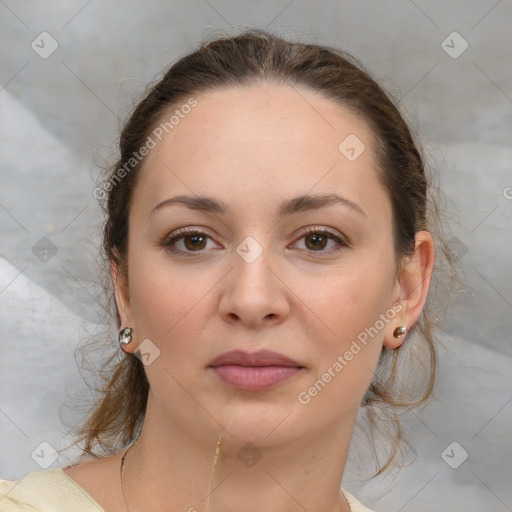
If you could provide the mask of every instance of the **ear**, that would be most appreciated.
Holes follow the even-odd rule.
[[[416,233],[414,254],[404,260],[397,276],[397,296],[396,301],[402,308],[389,325],[384,338],[384,346],[389,349],[397,349],[403,342],[404,336],[397,338],[393,336],[394,329],[398,326],[404,325],[408,332],[419,318],[425,305],[431,281],[431,276],[434,268],[435,252],[433,237],[428,231],[421,230]]]
[[[117,263],[111,260],[111,276],[114,288],[116,302],[121,322],[121,328],[130,327],[135,331],[135,327],[133,323],[133,318],[130,303],[128,289],[127,276],[122,272]],[[135,348],[135,343],[131,343],[123,348],[124,351],[129,352],[134,352]]]

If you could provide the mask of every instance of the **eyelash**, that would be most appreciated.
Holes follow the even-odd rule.
[[[177,250],[172,247],[176,242],[189,236],[201,235],[211,239],[214,239],[206,233],[196,228],[183,228],[174,233],[174,235],[165,237],[159,244],[171,252],[177,254],[182,254],[188,257],[194,257],[199,256],[206,251],[205,250],[193,251],[187,251]],[[326,228],[318,227],[314,227],[301,234],[300,239],[313,235],[323,235],[334,241],[338,244],[338,247],[328,250],[315,251],[306,249],[306,252],[310,254],[329,254],[350,246],[348,242]]]

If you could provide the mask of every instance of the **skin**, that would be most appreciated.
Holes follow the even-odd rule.
[[[125,350],[134,352],[141,341],[147,339],[161,352],[145,369],[151,386],[143,431],[126,458],[125,483],[131,511],[237,510],[289,512],[303,510],[349,511],[349,505],[339,491],[359,404],[372,379],[382,348],[395,349],[404,341],[393,336],[395,326],[412,327],[424,308],[434,262],[434,243],[428,231],[417,232],[415,253],[398,267],[393,247],[391,203],[377,177],[374,139],[362,119],[317,92],[285,85],[258,85],[218,90],[195,96],[199,104],[149,153],[135,191],[129,217],[128,280],[111,266],[123,327],[132,326],[134,340]],[[231,349],[276,351],[300,362],[305,368],[291,379],[266,391],[240,391],[226,384],[207,366],[214,357]],[[106,511],[126,510],[119,481],[120,454],[68,468],[64,471],[90,493]],[[308,390],[366,328],[395,306],[395,315],[308,404],[299,403],[298,394]],[[278,218],[275,211],[282,201],[306,194],[329,194],[334,192],[360,206],[364,214],[340,204]],[[225,202],[230,210],[226,216],[175,205],[152,210],[158,203],[177,195],[206,195]],[[209,237],[196,250],[190,238],[174,242],[175,254],[160,242],[184,226],[197,227]],[[356,134],[367,148],[352,162],[337,147],[349,134]],[[260,245],[263,253],[250,264],[235,251],[249,235]],[[334,239],[321,237],[317,247],[304,231],[313,226],[327,227],[350,245],[338,245]],[[250,441],[262,457],[251,467],[245,466],[236,454]],[[220,434],[220,453],[212,477],[212,464]]]

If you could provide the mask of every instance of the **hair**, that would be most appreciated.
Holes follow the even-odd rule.
[[[102,176],[100,204],[104,211],[103,242],[104,284],[111,315],[114,310],[117,328],[122,326],[115,301],[110,273],[112,263],[116,265],[122,278],[127,276],[128,219],[133,192],[145,160],[139,153],[165,114],[185,103],[190,97],[219,88],[241,87],[265,83],[304,87],[321,93],[335,103],[349,109],[368,124],[374,137],[377,149],[378,177],[388,193],[392,208],[394,247],[398,262],[414,253],[416,231],[429,229],[436,241],[436,273],[441,261],[452,262],[442,232],[438,205],[431,193],[432,187],[420,149],[397,105],[358,60],[343,51],[327,46],[288,41],[262,30],[250,29],[241,34],[212,40],[180,59],[153,85],[148,87],[128,119],[120,136],[118,161]],[[402,412],[423,404],[432,393],[436,377],[437,354],[434,336],[435,323],[430,317],[436,298],[432,283],[422,315],[406,336],[403,344],[394,351],[383,349],[374,377],[361,402],[373,442],[379,430],[389,442],[385,463],[380,464],[377,454],[377,475],[401,461],[405,446],[411,447],[403,433],[400,418]],[[112,344],[114,352],[99,371],[103,382],[96,390],[97,396],[83,423],[74,429],[77,442],[85,442],[83,451],[96,456],[95,449],[101,447],[105,453],[112,454],[131,443],[140,431],[145,416],[149,387],[143,364],[139,358],[120,351],[115,340]]]

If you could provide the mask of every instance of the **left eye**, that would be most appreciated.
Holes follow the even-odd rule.
[[[315,229],[312,229],[307,232],[301,235],[301,240],[303,237],[306,241],[305,245],[307,250],[311,252],[330,252],[328,251],[324,251],[329,239],[335,242],[335,246],[339,246],[333,250],[338,250],[342,247],[347,246],[347,243],[335,234],[324,228],[319,228]],[[310,240],[310,243],[308,244],[307,240]]]
[[[185,229],[179,231],[173,236],[165,240],[161,245],[165,247],[174,253],[182,254],[201,253],[205,247],[207,240],[212,238],[204,232],[197,229]],[[329,250],[325,250],[327,244],[329,240],[334,241],[335,245],[334,251],[348,246],[347,242],[332,232],[324,228],[311,229],[301,235],[298,240],[306,239],[306,251],[311,252],[332,252]],[[184,249],[174,247],[179,242],[183,242]]]

